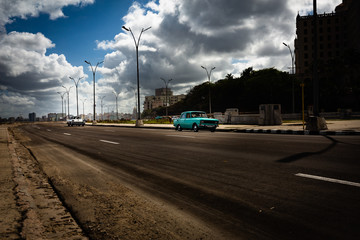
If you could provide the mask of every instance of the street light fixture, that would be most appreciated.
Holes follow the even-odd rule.
[[[211,101],[211,92],[210,88],[211,80],[210,82],[211,73],[215,68],[216,67],[212,67],[209,73],[209,71],[208,71],[206,67],[201,66],[206,72],[208,77],[209,85],[209,108],[210,116],[212,112]]]
[[[291,67],[292,83],[292,113],[296,112],[295,111],[295,105],[294,88],[294,76],[295,72],[294,65],[294,56],[293,52],[288,44],[287,44],[283,42],[283,46],[284,45],[289,49],[291,57],[292,63]]]
[[[95,108],[96,110],[95,94],[95,76],[96,70],[99,64],[103,63],[103,61],[97,63],[94,69],[92,65],[88,60],[87,62],[85,59],[85,63],[89,64],[91,68],[93,75],[93,96],[94,94],[93,99],[93,124],[96,124],[96,112]]]
[[[166,116],[168,116],[168,86],[170,82],[171,81],[174,79],[170,79],[166,81],[165,79],[161,78],[160,79],[164,81],[166,89],[165,96],[166,112]]]
[[[137,69],[137,84],[138,100],[137,105],[138,103],[138,114],[136,124],[137,127],[142,126],[143,124],[141,120],[140,109],[140,92],[139,75],[139,69],[138,52],[138,48],[140,41],[140,40],[142,33],[150,29],[151,27],[146,28],[145,30],[143,27],[137,41],[136,40],[132,31],[130,27],[128,28],[124,26],[122,26],[123,29],[131,33],[132,36],[135,44],[136,51]]]
[[[62,101],[62,118],[64,118],[64,114],[63,116],[64,113],[63,108],[64,96],[66,92],[63,93],[57,92],[61,97]]]
[[[76,88],[76,92],[77,106],[77,116],[79,116],[78,101],[78,84],[79,82],[83,77],[78,78],[77,82],[74,78],[70,77],[69,78],[74,81]]]
[[[68,104],[68,114],[67,118],[70,118],[69,105],[69,94],[70,90],[72,87],[72,86],[68,88],[70,89],[68,89],[64,86],[61,87],[65,88],[68,98],[68,102],[67,100]]]

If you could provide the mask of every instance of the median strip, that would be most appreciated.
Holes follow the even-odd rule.
[[[120,144],[118,142],[114,142],[105,140],[98,140],[102,142],[118,145],[116,144]]]
[[[313,175],[305,174],[301,173],[297,173],[296,176],[308,178],[318,180],[325,181],[329,182],[342,184],[347,185],[358,187],[360,187],[360,183],[353,182],[349,181],[342,180],[331,178],[324,177]]]

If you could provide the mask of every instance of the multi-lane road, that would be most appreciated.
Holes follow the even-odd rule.
[[[360,136],[310,136],[286,135],[230,133],[200,131],[196,133],[189,131],[177,132],[173,130],[140,128],[102,127],[69,127],[57,124],[35,124],[21,127],[32,140],[28,145],[35,155],[54,154],[53,150],[55,145],[67,150],[57,158],[68,156],[70,152],[78,158],[88,158],[87,165],[99,163],[107,170],[107,174],[119,180],[126,186],[153,199],[159,199],[189,214],[226,238],[243,239],[360,239]],[[64,160],[62,164],[72,164]],[[85,175],[83,181],[90,177]]]

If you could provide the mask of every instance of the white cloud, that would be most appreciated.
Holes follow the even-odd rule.
[[[27,19],[29,17],[37,17],[41,13],[46,13],[50,15],[50,19],[54,20],[55,18],[65,17],[63,11],[62,13],[62,8],[68,6],[72,5],[81,6],[94,3],[94,0],[68,0],[64,1],[52,0],[1,0],[0,3],[0,25],[4,26],[7,22],[8,23],[12,22],[12,17],[19,17],[23,19]]]
[[[3,109],[11,109],[11,105],[17,106],[23,104],[30,108],[43,106],[43,113],[52,112],[54,108],[50,103],[50,99],[57,97],[56,91],[62,91],[61,85],[69,83],[69,76],[77,77],[78,76],[86,76],[83,71],[83,67],[76,67],[68,63],[64,55],[52,54],[48,56],[46,54],[47,49],[54,46],[53,42],[40,33],[35,34],[13,32],[3,35],[0,39],[0,85],[6,86],[6,91],[2,92],[1,112],[3,113]]]

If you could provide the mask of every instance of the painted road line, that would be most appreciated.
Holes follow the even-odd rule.
[[[169,137],[174,137],[187,138],[196,138],[193,136],[179,135],[165,135]]]
[[[353,182],[349,181],[342,180],[331,178],[324,177],[320,176],[305,174],[301,173],[297,173],[296,176],[308,178],[324,181],[335,183],[343,184],[358,187],[360,187],[360,183]]]
[[[64,133],[64,135],[71,136],[71,134],[69,133]]]
[[[49,129],[46,130],[49,132],[51,132],[51,130]]]
[[[118,142],[114,142],[105,140],[98,140],[105,143],[116,144],[114,145],[120,144]]]

